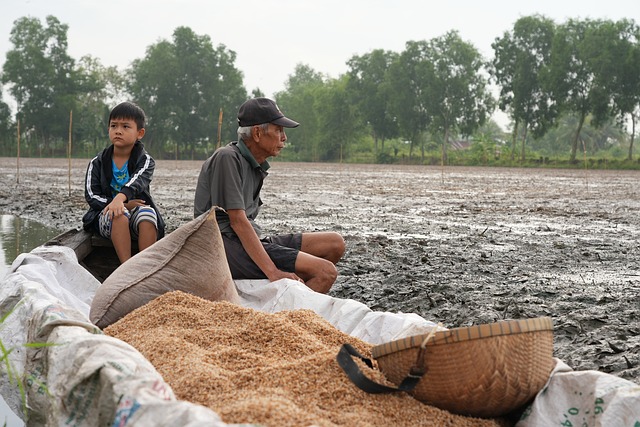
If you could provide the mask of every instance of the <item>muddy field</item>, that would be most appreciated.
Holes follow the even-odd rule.
[[[413,312],[451,328],[499,320],[551,316],[555,325],[554,354],[575,369],[595,369],[640,382],[640,172],[575,170],[550,170],[274,163],[263,190],[262,224],[268,232],[334,230],[343,234],[348,246],[332,296],[357,299],[375,310]],[[86,208],[82,184],[87,160],[68,160],[22,159],[0,159],[0,213],[19,215],[62,230],[78,226]],[[152,191],[171,231],[192,218],[192,203],[196,179],[201,162],[158,161]]]

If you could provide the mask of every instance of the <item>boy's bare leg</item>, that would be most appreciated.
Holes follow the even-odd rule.
[[[131,239],[129,227],[129,220],[125,215],[121,215],[113,219],[111,231],[111,240],[115,250],[121,263],[123,263],[131,257]]]
[[[143,221],[139,223],[138,234],[138,246],[140,251],[144,250],[156,242],[157,238],[157,230],[153,223],[148,221]]]

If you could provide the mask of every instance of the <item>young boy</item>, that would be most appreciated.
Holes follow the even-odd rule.
[[[112,143],[89,162],[85,179],[85,198],[90,206],[83,218],[83,226],[85,230],[94,231],[112,241],[120,262],[124,262],[132,257],[131,240],[138,240],[138,250],[142,251],[164,236],[164,222],[150,194],[150,184],[155,166],[154,160],[145,150],[141,140],[145,133],[145,112],[138,106],[129,102],[123,102],[112,109],[109,118],[109,138]]]

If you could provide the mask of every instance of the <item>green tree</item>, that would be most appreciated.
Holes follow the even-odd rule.
[[[163,40],[147,48],[146,56],[133,62],[127,87],[133,98],[147,113],[149,121],[146,139],[149,146],[161,150],[165,144],[180,158],[182,151],[186,151],[193,160],[198,152],[206,153],[216,147],[219,112],[235,112],[246,99],[247,94],[242,82],[242,73],[235,68],[235,52],[227,50],[224,44],[214,48],[208,35],[196,35],[189,27],[178,27],[173,34],[173,42]],[[222,136],[226,139],[233,139],[237,125],[234,114],[223,114]]]
[[[617,147],[624,142],[626,143],[625,134],[621,126],[613,120],[602,123],[594,124],[594,116],[589,114],[584,122],[578,143],[578,151],[586,153],[588,155],[595,155],[609,150],[613,147]],[[531,148],[538,151],[551,155],[559,156],[567,152],[573,140],[580,117],[577,113],[570,112],[559,117],[557,126],[550,130],[542,137],[534,141]]]
[[[609,44],[603,39],[594,40],[593,34],[603,22],[588,20],[569,20],[564,24],[557,27],[553,43],[551,59],[547,72],[542,74],[548,89],[558,101],[560,107],[564,112],[576,114],[578,120],[571,139],[570,160],[575,161],[582,130],[588,116],[597,110],[601,112],[603,122],[609,114],[608,110],[609,96],[604,93],[601,79],[596,75],[593,60]]]
[[[427,113],[431,117],[429,129],[434,134],[442,135],[442,159],[443,165],[447,160],[447,149],[452,131],[467,136],[484,124],[493,111],[494,107],[494,101],[488,89],[488,82],[482,73],[484,62],[480,54],[474,46],[462,40],[456,31],[451,31],[443,36],[431,40],[425,53],[427,60],[433,64],[434,78],[426,84],[427,98]]]
[[[428,41],[408,42],[405,49],[390,67],[388,75],[390,88],[393,94],[392,103],[402,133],[411,143],[410,158],[414,142],[428,130],[435,136],[440,136],[442,150],[441,161],[447,162],[447,148],[452,132],[468,135],[484,123],[493,110],[494,102],[488,90],[488,81],[482,74],[484,62],[476,48],[461,39],[457,31],[451,31],[442,36]],[[421,141],[422,158],[424,159],[424,141]]]
[[[3,99],[2,86],[0,86],[0,151],[1,155],[7,156],[14,153],[13,147],[15,146],[16,136],[13,119],[12,121],[11,110],[8,104],[1,99]]]
[[[386,139],[398,136],[398,127],[396,119],[392,114],[391,107],[389,86],[387,82],[387,72],[390,66],[397,57],[397,53],[378,49],[361,56],[354,56],[346,63],[349,67],[348,75],[347,90],[359,112],[370,127],[374,143],[374,156],[378,155],[378,144],[380,141],[381,149],[384,153],[384,143]]]
[[[473,155],[474,159],[479,160],[484,166],[494,160],[499,159],[502,153],[502,149],[505,139],[505,133],[496,121],[492,119],[489,119],[473,133],[472,138],[471,152]]]
[[[73,117],[74,141],[75,152],[85,154],[90,156],[96,153],[108,143],[108,116],[113,95],[119,96],[118,92],[113,94],[107,92],[114,86],[113,77],[118,74],[116,67],[104,67],[98,59],[87,55],[82,57],[78,62],[79,75],[83,78],[80,83],[83,88],[77,99],[77,107]]]
[[[66,141],[68,136],[69,112],[74,110],[76,97],[82,89],[78,83],[80,79],[75,68],[75,62],[67,53],[67,35],[68,27],[53,16],[46,16],[46,27],[36,18],[25,17],[16,20],[10,34],[10,40],[14,47],[7,53],[3,69],[2,82],[8,85],[9,91],[17,103],[17,117],[20,121],[22,130],[28,134],[36,134],[47,149],[51,141],[56,139]]]
[[[617,22],[607,21],[601,22],[589,32],[588,37],[590,51],[590,64],[593,70],[598,90],[598,101],[594,109],[596,124],[606,123],[610,117],[617,117],[620,123],[624,123],[627,118],[631,124],[631,132],[629,143],[627,159],[632,161],[636,126],[640,115],[640,29],[634,21],[624,19]]]
[[[498,103],[499,108],[509,115],[514,124],[511,155],[513,160],[515,155],[517,135],[519,134],[519,126],[523,126],[521,150],[520,160],[524,161],[526,140],[530,130],[536,136],[542,136],[552,124],[558,112],[556,103],[544,86],[540,76],[541,71],[549,65],[555,28],[554,22],[547,18],[536,15],[517,19],[512,31],[505,31],[502,37],[496,39],[492,45],[494,56],[489,70],[492,78],[500,88]]]
[[[322,131],[320,124],[318,108],[323,108],[317,102],[320,92],[325,88],[325,76],[304,64],[297,64],[293,73],[288,76],[284,90],[275,94],[275,100],[288,117],[291,117],[300,123],[300,127],[286,131],[288,135],[287,149],[282,152],[282,158],[292,160],[319,161],[323,155],[321,151],[320,139]]]
[[[421,135],[425,132],[432,119],[427,109],[430,104],[428,84],[435,79],[435,71],[432,64],[426,54],[429,44],[425,41],[410,41],[406,43],[405,49],[390,66],[387,75],[387,83],[390,90],[393,95],[390,99],[393,113],[397,120],[399,131],[405,141],[409,141],[409,159],[411,160],[415,145],[419,140],[422,148],[423,143],[420,139]]]
[[[342,76],[338,79],[333,79],[328,82],[319,93],[317,101],[319,107],[315,109],[319,115],[320,143],[323,148],[324,153],[320,160],[325,161],[342,161],[349,156],[351,146],[361,137],[364,129],[353,105],[350,101],[346,88],[348,77]]]
[[[483,124],[472,134],[475,139],[477,137],[484,140],[488,140],[498,142],[503,142],[505,138],[505,132],[499,124],[495,120],[489,119]]]

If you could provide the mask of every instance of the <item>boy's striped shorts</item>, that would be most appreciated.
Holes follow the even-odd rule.
[[[146,205],[136,206],[130,213],[125,207],[125,211],[124,215],[129,219],[129,226],[132,239],[137,240],[139,235],[138,231],[140,223],[146,221],[152,223],[157,231],[157,213],[153,207]],[[112,220],[101,212],[99,215],[99,232],[101,236],[110,239],[111,237],[111,230]]]

